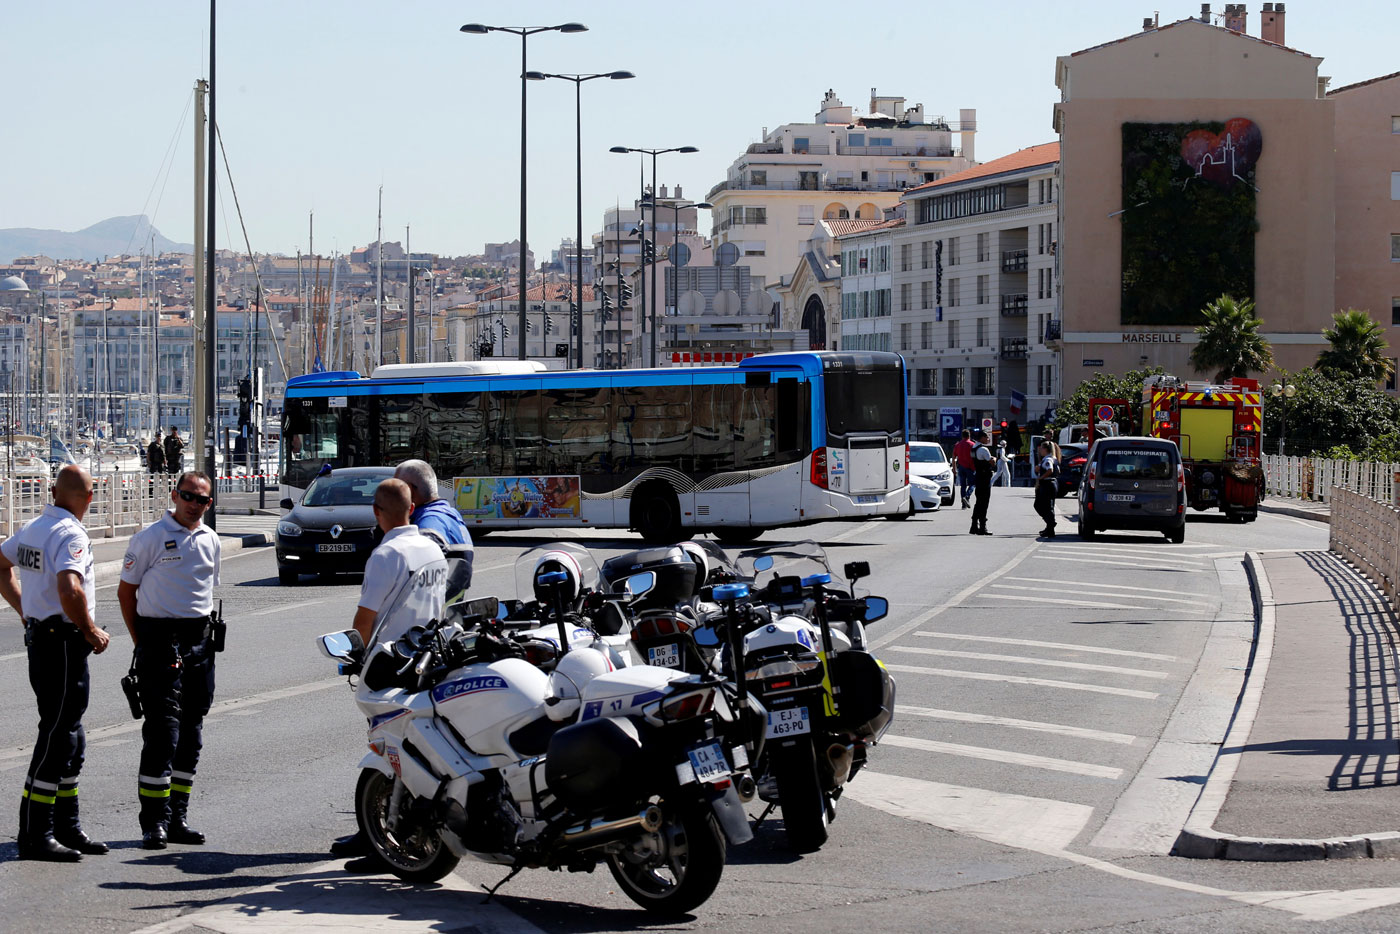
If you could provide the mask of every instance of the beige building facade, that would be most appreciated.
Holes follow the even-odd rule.
[[[1232,281],[1235,295],[1253,299],[1278,365],[1291,370],[1311,365],[1325,344],[1320,334],[1334,311],[1337,212],[1334,102],[1327,98],[1319,59],[1282,45],[1282,24],[1270,22],[1276,43],[1190,19],[1157,28],[1149,19],[1142,33],[1057,59],[1056,82],[1063,96],[1053,115],[1061,141],[1059,232],[1054,245],[1064,287],[1057,300],[1062,327],[1063,394],[1093,374],[1156,365],[1188,378],[1200,378],[1188,363],[1200,307]],[[1173,178],[1153,187],[1152,173]]]

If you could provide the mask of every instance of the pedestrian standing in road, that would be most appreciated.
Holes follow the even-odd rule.
[[[165,463],[167,472],[171,474],[178,474],[182,472],[183,466],[183,451],[185,444],[180,438],[178,428],[172,428],[164,443]]]
[[[974,465],[974,478],[975,504],[973,508],[970,534],[991,535],[987,528],[987,519],[993,470],[993,457],[989,448],[989,435],[984,431],[979,431],[976,437],[976,443],[971,453]]]
[[[377,524],[384,536],[366,564],[360,599],[352,624],[366,646],[365,657],[367,661],[375,644],[395,641],[412,627],[442,616],[446,600],[447,563],[440,546],[409,521],[414,510],[410,486],[402,479],[390,478],[381,482],[376,489],[373,506]],[[332,842],[331,853],[338,856],[369,856],[370,848],[363,834],[358,832]],[[380,868],[372,858],[353,861],[346,868],[375,871]]]
[[[94,622],[95,596],[91,544],[81,521],[89,508],[93,493],[93,480],[83,468],[70,464],[60,469],[52,488],[53,504],[0,546],[0,594],[20,615],[25,627],[29,677],[39,711],[39,734],[21,796],[18,842],[20,859],[68,862],[106,853],[109,847],[88,837],[79,824],[78,779],[85,757],[85,732],[81,721],[89,700],[88,654],[101,654],[109,643],[109,635]]]
[[[215,653],[223,623],[214,617],[213,591],[219,582],[220,543],[217,534],[201,521],[212,500],[210,479],[200,471],[182,473],[171,494],[172,510],[133,536],[125,556],[117,596],[135,651],[133,663],[144,717],[138,784],[143,849],[165,849],[168,843],[203,845],[206,836],[188,826],[187,812],[202,745],[202,722],[211,705],[215,687]]]
[[[1011,486],[1011,476],[1010,461],[1007,454],[1006,441],[999,441],[996,448],[995,457],[995,469],[992,479],[992,485]]]
[[[971,507],[970,495],[974,485],[975,473],[975,466],[972,456],[974,444],[971,438],[971,429],[963,429],[960,440],[953,446],[953,459],[957,472],[962,508],[967,509]]]
[[[1039,536],[1045,538],[1055,537],[1056,532],[1056,514],[1054,506],[1058,494],[1059,464],[1055,455],[1054,444],[1044,440],[1038,447],[1034,509],[1046,523]]]
[[[157,429],[147,449],[147,462],[148,472],[152,474],[165,473],[165,456],[159,430]]]

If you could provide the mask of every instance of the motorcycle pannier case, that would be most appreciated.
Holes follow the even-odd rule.
[[[560,730],[550,739],[545,764],[547,785],[560,801],[577,814],[593,813],[636,803],[645,774],[641,744],[635,728],[629,722],[601,718],[581,722]]]
[[[840,687],[839,714],[835,722],[842,729],[849,730],[862,740],[878,739],[887,728],[892,718],[895,704],[896,685],[889,673],[872,654],[857,649],[835,654],[831,660],[832,683]]]
[[[684,550],[675,546],[664,546],[656,548],[643,549],[609,559],[600,568],[601,577],[609,590],[614,590],[629,576],[649,571],[656,575],[655,587],[643,598],[632,606],[637,610],[669,608],[689,601],[694,593],[697,567]]]

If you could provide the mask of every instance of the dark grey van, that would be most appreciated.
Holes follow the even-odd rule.
[[[1088,455],[1080,483],[1079,534],[1087,541],[1099,530],[1116,529],[1160,531],[1173,543],[1183,543],[1185,535],[1185,508],[1184,475],[1179,449],[1173,441],[1147,437],[1121,436],[1096,440]]]

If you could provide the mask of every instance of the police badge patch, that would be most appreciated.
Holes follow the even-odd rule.
[[[176,549],[178,544],[173,540],[169,540],[164,543],[164,548],[168,551],[172,551]]]

